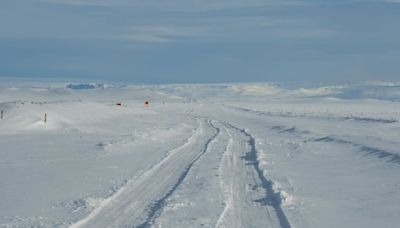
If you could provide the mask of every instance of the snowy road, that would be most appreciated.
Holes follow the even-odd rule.
[[[163,217],[162,213],[168,199],[173,196],[177,188],[182,184],[193,166],[199,166],[197,162],[206,163],[213,162],[206,159],[201,159],[205,153],[216,153],[222,155],[218,169],[220,174],[219,184],[223,193],[223,207],[214,226],[219,227],[250,227],[255,224],[264,227],[278,227],[289,228],[290,225],[280,206],[281,202],[280,195],[272,191],[272,182],[268,181],[263,175],[258,164],[254,138],[246,132],[227,123],[198,117],[199,124],[196,131],[185,144],[168,152],[167,156],[163,160],[141,175],[131,180],[112,197],[106,200],[87,217],[70,226],[71,228],[84,227],[149,227],[157,222],[158,217]],[[185,220],[184,215],[175,215],[175,219]],[[222,154],[218,149],[225,148]]]

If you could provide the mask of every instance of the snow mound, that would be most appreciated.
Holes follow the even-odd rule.
[[[293,95],[305,97],[321,96],[332,95],[340,94],[341,92],[345,87],[341,86],[323,86],[325,87],[307,88],[301,88],[290,91],[288,91],[289,96],[290,95]]]

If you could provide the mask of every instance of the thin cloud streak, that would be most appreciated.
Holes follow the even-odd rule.
[[[165,43],[177,41],[177,40],[187,38],[194,38],[204,36],[207,34],[207,29],[203,27],[193,27],[173,26],[151,25],[143,25],[139,26],[133,26],[129,28],[127,33],[123,35],[117,36],[117,38],[121,38],[133,42],[161,43]]]
[[[72,0],[39,0],[40,1],[55,4],[83,6],[127,6],[145,8],[151,8],[163,11],[164,10],[187,10],[191,11],[206,10],[213,10],[250,7],[255,7],[277,5],[308,5],[311,3],[307,0],[301,1],[303,0],[204,0],[200,1],[196,0],[173,0],[167,1],[149,0],[145,1],[137,0]]]

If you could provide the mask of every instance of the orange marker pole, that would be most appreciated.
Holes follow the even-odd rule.
[[[45,113],[45,115],[44,122],[47,123],[47,113]]]

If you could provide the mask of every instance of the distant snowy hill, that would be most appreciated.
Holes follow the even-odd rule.
[[[65,87],[68,88],[76,90],[95,89],[100,88],[105,89],[103,88],[112,87],[104,84],[88,83],[90,84],[70,84]]]
[[[238,98],[249,97],[270,98],[297,98],[328,97],[342,99],[376,99],[392,101],[400,101],[400,84],[396,83],[368,83],[351,85],[317,86],[309,86],[301,85],[297,86],[291,85],[290,87],[271,83],[234,84],[192,85],[176,85],[160,86],[157,88],[167,93],[185,97],[189,97],[193,99],[198,99],[240,97]]]

